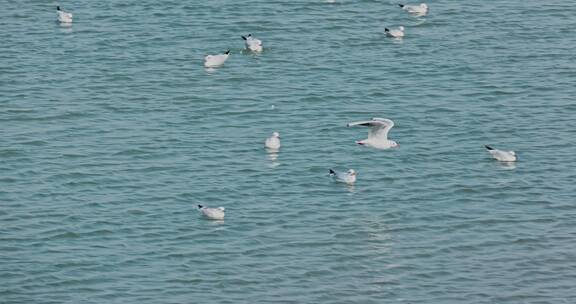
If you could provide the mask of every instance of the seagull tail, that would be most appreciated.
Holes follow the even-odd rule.
[[[405,5],[403,4],[398,4],[400,8],[404,8]]]
[[[487,145],[485,145],[485,148],[488,150],[495,150],[493,148]]]
[[[201,209],[204,207],[202,205],[198,205],[198,208]]]
[[[387,28],[385,28],[385,32],[389,32],[390,30]]]
[[[330,176],[334,176],[336,173],[334,170],[330,169],[329,170],[329,174]]]
[[[61,10],[59,6],[57,6],[56,10],[59,11]]]
[[[245,36],[241,36],[243,40],[247,40],[247,38]]]
[[[228,50],[224,53],[227,55],[229,55],[230,54],[230,50]]]

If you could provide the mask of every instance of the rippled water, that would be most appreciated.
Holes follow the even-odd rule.
[[[409,17],[391,1],[240,1],[98,1],[58,3],[76,16],[71,28],[56,24],[55,2],[3,3],[0,52],[0,303],[576,303],[576,146],[576,56],[576,3],[568,1],[431,1],[429,17]],[[354,141],[365,138],[366,129],[345,127],[347,122],[385,116],[396,123],[390,134],[402,147],[381,152],[354,145]],[[518,151],[520,162],[506,166],[490,159],[482,145]],[[327,176],[329,168],[358,170],[360,178],[354,187],[333,183]],[[225,222],[203,220],[194,207],[199,203],[228,208]],[[223,68],[204,70],[202,56],[228,50],[233,52]],[[265,51],[259,55],[244,53],[241,36],[249,32],[263,40]],[[267,155],[262,142],[273,131],[280,131],[283,145],[278,155]],[[383,28],[405,25],[406,38],[398,42],[384,37]]]

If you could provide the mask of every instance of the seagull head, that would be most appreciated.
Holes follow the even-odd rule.
[[[219,211],[223,211],[226,209],[223,207],[218,207],[217,209],[221,210]]]
[[[272,136],[276,138],[280,138],[280,134],[278,132],[274,132],[273,131]]]
[[[356,176],[357,174],[357,172],[353,169],[349,169],[348,171],[348,175],[352,176]]]
[[[399,30],[403,32],[405,28],[403,26],[399,26]]]
[[[420,6],[421,8],[428,9],[428,7],[426,3],[421,3]]]
[[[399,147],[400,145],[396,142],[391,140],[390,142],[391,146],[391,147],[396,148],[394,147]]]

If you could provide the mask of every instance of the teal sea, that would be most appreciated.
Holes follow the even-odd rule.
[[[0,41],[0,304],[61,303],[375,303],[497,303],[576,303],[576,1],[470,1],[431,0],[427,17],[410,16],[393,1],[309,0],[110,1],[2,1]],[[347,128],[346,123],[382,116],[396,122],[389,135],[401,147],[379,151],[354,144],[368,135],[365,127]],[[485,144],[519,153],[519,161],[511,165],[492,160],[484,148]],[[331,181],[328,169],[354,169],[360,174],[354,187]],[[225,221],[206,220],[195,207],[199,204],[226,207]],[[232,53],[224,66],[211,70],[203,68],[203,56],[228,50]],[[262,54],[246,53],[241,36],[250,33],[264,42]],[[268,154],[263,141],[275,130],[283,136],[279,154]],[[56,5],[74,14],[74,24],[66,27],[56,22]],[[406,27],[406,36],[401,41],[385,37],[384,28]]]

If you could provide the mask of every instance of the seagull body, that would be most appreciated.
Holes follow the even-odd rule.
[[[370,128],[367,139],[355,142],[358,144],[378,149],[385,149],[399,147],[399,144],[392,140],[388,140],[388,133],[390,129],[394,126],[394,122],[392,120],[383,118],[373,118],[369,121],[364,121],[354,122],[347,124],[348,127],[357,126],[365,126]]]
[[[222,66],[228,58],[231,50],[227,50],[224,54],[214,55],[208,55],[203,59],[205,59],[204,66],[209,68]]]
[[[224,207],[212,208],[206,207],[198,204],[198,208],[202,214],[206,217],[210,219],[217,220],[223,220],[225,215],[224,211],[225,209]]]
[[[422,16],[428,13],[428,8],[427,4],[423,3],[422,3],[418,5],[407,5],[399,4],[400,7],[404,10],[411,14]]]
[[[404,27],[400,25],[398,29],[391,29],[385,28],[385,32],[387,36],[395,38],[400,38],[404,37]]]
[[[59,22],[64,23],[72,23],[72,19],[73,17],[72,13],[66,12],[61,10],[59,6],[57,6],[58,20]]]
[[[492,148],[492,147],[485,145],[486,148],[493,158],[499,161],[506,162],[513,162],[517,161],[517,157],[515,152],[513,151],[504,151]]]
[[[351,184],[355,183],[357,175],[357,172],[354,171],[356,170],[350,169],[346,172],[337,172],[331,169],[328,171],[330,172],[330,176],[334,178],[337,182],[342,182],[347,184]]]
[[[262,45],[262,41],[253,37],[252,38],[252,34],[248,34],[247,36],[242,36],[242,37],[245,41],[246,48],[254,52],[261,52],[263,49]]]
[[[272,136],[266,139],[265,144],[266,148],[270,149],[277,150],[279,149],[281,145],[280,140],[280,136],[278,132],[273,132]]]

